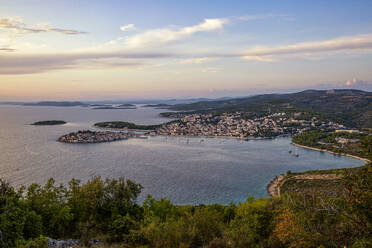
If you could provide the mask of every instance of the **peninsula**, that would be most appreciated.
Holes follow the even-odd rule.
[[[303,195],[310,195],[316,193],[328,197],[341,197],[346,194],[344,186],[343,177],[348,174],[358,174],[364,166],[361,167],[340,169],[322,170],[313,170],[304,172],[294,173],[289,171],[285,174],[278,176],[269,183],[267,190],[270,196],[275,197],[287,192],[301,193]],[[317,150],[321,152],[327,152],[351,157],[365,161],[370,164],[371,158],[365,151],[370,151],[372,143],[372,135],[358,131],[344,130],[341,131],[332,132],[312,131],[296,135],[292,139],[294,145],[309,149]]]
[[[72,133],[62,136],[58,139],[59,142],[68,143],[96,143],[109,142],[123,140],[133,137],[136,137],[136,134],[133,132],[118,132],[102,131],[98,131],[82,130],[84,131],[80,131]]]

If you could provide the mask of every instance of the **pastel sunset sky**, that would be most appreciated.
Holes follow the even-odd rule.
[[[357,88],[367,90],[372,90],[372,1],[368,0],[262,1],[247,0],[243,1],[223,0],[208,1],[196,0],[179,1],[109,0],[105,1],[91,0],[2,0],[0,8],[0,101],[17,100],[84,100],[207,97],[240,96],[258,93],[292,91],[311,88]]]

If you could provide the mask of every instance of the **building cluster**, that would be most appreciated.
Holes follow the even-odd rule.
[[[193,114],[185,116],[178,121],[167,123],[157,130],[159,135],[184,136],[222,136],[244,138],[251,136],[258,137],[269,137],[281,135],[287,135],[300,133],[314,128],[323,129],[341,129],[345,126],[329,121],[321,121],[314,117],[309,120],[301,119],[301,113],[288,114],[284,113],[276,113],[259,117],[249,117],[248,113],[236,112],[234,113],[224,113],[220,115],[204,114]]]
[[[136,135],[132,132],[123,132],[101,131],[97,131],[83,130],[85,131],[80,131],[72,133],[62,136],[58,139],[58,141],[66,143],[95,143],[108,142],[122,140],[130,138],[135,136]]]
[[[336,137],[336,142],[342,145],[350,143],[356,143],[360,141],[360,139],[354,138],[350,138]]]

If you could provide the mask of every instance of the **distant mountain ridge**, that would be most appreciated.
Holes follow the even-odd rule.
[[[48,106],[61,107],[65,107],[82,106],[86,106],[88,105],[82,102],[76,101],[41,101],[42,102],[30,103],[23,103],[23,105],[28,106]]]
[[[368,128],[372,128],[372,92],[368,92],[360,90],[346,89],[336,89],[334,90],[306,90],[301,92],[285,94],[267,94],[259,95],[243,98],[237,98],[219,101],[205,101],[188,104],[179,104],[169,107],[170,110],[181,111],[212,112],[225,112],[238,111],[261,112],[290,111],[308,111],[329,116],[332,119],[337,120],[351,127]]]

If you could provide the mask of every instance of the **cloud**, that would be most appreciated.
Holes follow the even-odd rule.
[[[178,29],[174,29],[168,28],[148,30],[143,33],[132,36],[127,39],[125,43],[128,47],[133,48],[137,48],[153,46],[158,46],[190,37],[192,35],[199,32],[208,32],[223,29],[223,26],[228,23],[228,19],[205,19],[204,22],[197,25],[185,27]]]
[[[303,87],[298,87],[290,89],[289,88],[289,92],[294,92],[309,89],[309,88],[314,89],[320,90],[341,89],[355,89],[367,91],[372,92],[372,82],[368,81],[360,80],[355,78],[353,79],[344,81],[334,82],[318,83],[310,87],[309,86]]]
[[[129,31],[135,29],[135,25],[133,24],[129,24],[127,25],[122,26],[121,25],[120,30],[125,31]]]
[[[0,18],[0,30],[5,29],[10,30],[17,34],[36,33],[48,33],[52,32],[62,34],[71,35],[84,34],[87,32],[76,31],[78,30],[65,29],[57,28],[53,28],[43,25],[39,25],[39,27],[30,27],[21,20],[23,19],[17,18]]]
[[[237,17],[238,20],[249,21],[262,20],[274,18],[284,18],[289,21],[293,21],[296,20],[288,15],[284,14],[262,14],[260,15],[248,15]]]
[[[106,68],[110,67],[114,68],[123,67],[130,67],[142,65],[144,64],[142,60],[168,58],[175,57],[175,54],[167,53],[146,53],[112,52],[97,53],[89,52],[81,53],[80,51],[75,53],[45,54],[37,54],[21,55],[17,54],[13,55],[0,55],[0,74],[28,74],[41,73],[54,70],[69,69],[92,67],[97,68]],[[112,61],[109,59],[114,59],[117,61]]]
[[[268,47],[254,48],[243,52],[241,57],[248,59],[256,58],[256,60],[264,61],[264,59],[274,59],[280,56],[296,55],[309,56],[316,54],[334,52],[339,52],[357,50],[368,49],[372,49],[372,34],[365,35],[344,37],[322,41],[317,41],[297,43],[290,45],[288,45],[270,48]]]
[[[258,61],[263,62],[274,62],[279,60],[277,59],[276,59],[271,56],[244,56],[243,58],[246,60]]]
[[[15,51],[15,49],[3,47],[0,47],[0,51],[11,52]]]
[[[9,48],[5,45],[0,46],[0,74],[21,74],[40,73],[55,70],[81,68],[86,68],[87,64],[97,67],[122,67],[145,64],[147,69],[153,65],[143,62],[151,60],[177,59],[181,65],[194,65],[203,64],[218,59],[224,59],[243,58],[247,60],[252,60],[266,62],[278,61],[284,58],[291,59],[300,57],[307,58],[311,57],[324,58],[331,56],[335,53],[340,53],[349,54],[362,51],[372,51],[372,34],[367,34],[348,37],[343,37],[321,41],[314,41],[298,43],[275,47],[257,47],[243,51],[228,51],[220,53],[211,51],[205,52],[198,50],[179,52],[168,52],[169,48],[150,48],[133,50],[123,46],[122,37],[102,45],[66,53],[47,53],[45,50],[33,48],[27,50],[34,51],[43,51],[43,53],[23,53],[19,52],[19,47],[14,47],[18,50],[11,53],[13,47]],[[176,30],[172,29],[158,29],[167,35],[160,35],[154,29],[141,34],[132,36],[129,40],[134,45],[149,46],[155,44],[163,44],[188,37],[197,32],[211,31],[221,29],[227,21],[226,19],[207,19],[198,25],[180,28]],[[204,68],[202,72],[211,72],[216,71],[216,68]],[[164,64],[163,60],[156,64]],[[111,63],[106,62],[109,58]]]
[[[363,90],[372,91],[372,82],[367,82],[369,81],[360,80],[355,78],[351,80],[347,80],[346,82],[338,84],[337,86],[345,88],[361,89]]]
[[[179,60],[181,61],[178,63],[183,64],[189,65],[196,64],[201,64],[209,62],[216,59],[212,58],[206,57],[201,57],[199,58],[191,58]]]
[[[211,67],[207,67],[209,68],[202,68],[201,71],[203,73],[215,73],[219,71],[219,68]]]

